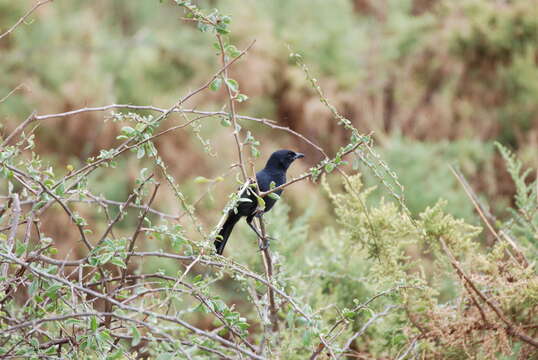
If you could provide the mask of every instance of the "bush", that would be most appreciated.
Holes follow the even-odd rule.
[[[72,112],[47,115],[32,114],[18,126],[4,134],[0,148],[1,199],[5,201],[0,210],[0,356],[7,358],[119,358],[256,359],[277,358],[288,359],[356,357],[490,358],[503,356],[527,360],[538,348],[535,318],[538,301],[538,278],[536,274],[536,180],[531,184],[516,157],[499,145],[517,188],[516,207],[507,223],[491,224],[468,187],[464,187],[496,240],[492,247],[484,250],[477,241],[482,230],[446,212],[442,188],[407,205],[402,182],[373,146],[371,137],[362,134],[329,101],[299,54],[291,53],[288,60],[295,64],[346,136],[333,154],[303,136],[270,120],[237,114],[237,106],[247,100],[240,82],[231,77],[229,68],[239,65],[251,46],[241,49],[231,43],[230,18],[217,10],[205,11],[187,1],[175,1],[187,21],[214,39],[219,62],[215,71],[192,90],[163,109],[153,106],[119,105],[78,109],[77,115],[114,109],[107,124],[115,133],[108,146],[98,146],[77,161],[59,167],[40,155],[41,134],[35,128],[53,118],[67,119]],[[245,129],[249,121],[299,137],[323,157],[319,163],[284,185],[289,188],[309,179],[323,188],[332,205],[325,222],[315,225],[315,205],[293,221],[290,208],[282,199],[275,209],[257,222],[266,242],[267,233],[275,237],[270,248],[257,253],[257,239],[247,228],[236,229],[234,252],[227,257],[214,254],[213,241],[219,229],[212,217],[213,202],[206,200],[231,172],[241,187],[249,185],[252,164],[264,149],[256,131]],[[188,157],[180,152],[167,153],[167,146],[156,141],[178,130],[190,130],[188,137],[196,140],[210,159],[216,152],[209,138],[220,125],[234,140],[231,144],[237,158],[224,175],[212,177],[199,176],[179,183],[169,169]],[[212,91],[223,99],[223,110],[210,112],[186,107],[187,100],[210,95]],[[346,165],[352,156],[389,196],[385,199],[374,196],[375,188],[364,188],[360,173]],[[454,146],[438,145],[448,158],[476,158],[473,143],[459,143]],[[427,149],[418,147],[409,151],[411,159],[421,159],[427,167]],[[240,197],[233,192],[225,209],[234,209]],[[327,177],[342,181],[343,190],[328,184]],[[463,204],[461,195],[450,192],[447,197]],[[402,162],[400,173],[406,174],[406,158]],[[424,175],[409,174],[412,183]],[[461,213],[471,218],[469,207]],[[195,166],[186,169],[192,178]],[[127,92],[128,102],[137,96]],[[176,113],[181,119],[170,125]]]

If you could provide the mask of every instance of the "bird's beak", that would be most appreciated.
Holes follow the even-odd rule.
[[[295,153],[295,157],[294,158],[295,160],[298,159],[306,157],[303,155],[305,154],[299,153]]]

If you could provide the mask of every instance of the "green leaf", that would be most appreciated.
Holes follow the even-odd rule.
[[[198,184],[211,182],[211,180],[206,178],[202,176],[198,176],[194,179],[194,183],[197,183]]]
[[[248,96],[244,94],[238,94],[236,98],[236,101],[240,103],[245,101],[248,100]]]
[[[22,255],[26,249],[26,245],[25,244],[21,242],[17,242],[16,244],[15,251],[16,256],[18,257]]]
[[[32,297],[33,297],[35,293],[36,293],[39,288],[39,282],[38,280],[34,280],[30,285],[29,289],[28,287],[28,292],[31,298]]]
[[[279,200],[280,198],[281,197],[277,194],[273,192],[273,193],[268,194],[268,197],[272,198],[270,199]]]
[[[239,85],[237,81],[233,79],[229,78],[228,78],[225,80],[228,87],[234,92],[238,92],[239,88]]]
[[[331,173],[335,168],[335,165],[332,163],[327,163],[325,166],[325,170],[327,173]]]
[[[308,346],[311,344],[313,336],[313,332],[310,330],[306,330],[303,334],[303,336],[302,341],[304,346]]]
[[[236,46],[232,45],[227,45],[226,48],[225,48],[228,55],[233,58],[236,57],[238,57],[241,53],[237,48]]]
[[[253,146],[251,146],[251,155],[256,158],[260,157],[261,153],[260,153],[259,149]]]
[[[118,350],[111,354],[107,355],[107,360],[117,360],[122,358],[123,356],[123,351],[120,349],[118,349]]]
[[[141,132],[143,132],[146,128],[146,124],[145,124],[141,122],[137,123],[135,127],[136,131]]]
[[[139,159],[143,158],[145,154],[145,150],[144,146],[140,146],[137,151],[137,159]]]
[[[258,196],[257,195],[258,207],[259,207],[263,209],[265,209],[265,203],[264,199]]]
[[[55,190],[55,194],[59,196],[63,196],[65,192],[65,190],[64,183],[60,183],[56,189]]]
[[[125,269],[126,268],[126,264],[125,263],[121,258],[116,256],[117,257],[113,257],[110,261],[110,263]]]
[[[99,263],[100,264],[105,264],[109,262],[112,258],[114,254],[115,253],[109,252],[111,253],[105,253],[101,255],[98,257]]]
[[[221,22],[215,26],[216,31],[220,34],[222,35],[226,35],[230,33],[230,31],[228,28],[228,24]]]
[[[93,315],[90,319],[90,327],[92,331],[96,331],[98,327],[98,322],[96,317],[94,316]]]
[[[45,295],[50,298],[52,299],[56,299],[58,296],[58,290],[63,286],[60,284],[53,284],[47,289]]]
[[[121,129],[121,133],[126,136],[131,136],[135,133],[135,129],[129,126],[125,126]]]
[[[231,126],[231,122],[228,118],[224,117],[222,117],[220,122],[222,126],[227,127]]]
[[[214,91],[218,91],[221,86],[222,82],[222,80],[219,76],[218,78],[214,79],[209,86],[210,90]]]
[[[140,333],[137,328],[133,326],[131,329],[132,340],[131,343],[132,346],[136,346],[140,343],[141,339],[141,337]]]

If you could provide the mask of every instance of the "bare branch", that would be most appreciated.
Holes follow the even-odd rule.
[[[518,338],[524,342],[538,348],[538,340],[532,338],[527,335],[517,328],[506,316],[500,308],[499,308],[489,299],[481,292],[467,274],[463,270],[443,239],[439,238],[441,244],[443,249],[449,258],[451,263],[458,273],[468,284],[473,291],[495,312],[499,319],[501,319],[503,323],[505,323],[507,332],[512,335]]]
[[[0,40],[11,33],[29,16],[36,10],[41,6],[53,1],[54,0],[42,0],[38,2],[24,15],[10,28],[6,31],[4,33],[0,34]]]

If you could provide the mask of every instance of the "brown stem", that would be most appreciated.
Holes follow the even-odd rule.
[[[507,333],[508,333],[518,338],[524,342],[538,348],[538,341],[530,337],[519,330],[517,328],[496,305],[483,294],[469,277],[463,270],[443,239],[439,237],[439,240],[445,252],[448,256],[451,263],[456,270],[460,275],[468,284],[473,291],[493,310],[501,321],[505,323]]]

